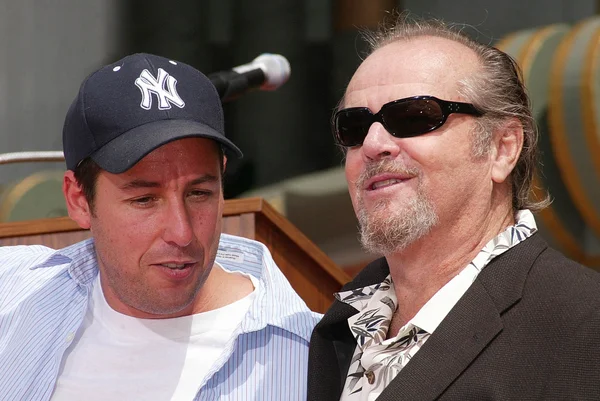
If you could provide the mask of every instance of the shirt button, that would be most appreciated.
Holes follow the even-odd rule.
[[[74,339],[74,335],[75,336],[73,332],[71,332],[67,334],[66,338],[66,342],[70,342]]]
[[[375,375],[373,371],[369,370],[366,370],[364,374],[367,379],[368,383],[372,385],[374,383],[375,379]]]

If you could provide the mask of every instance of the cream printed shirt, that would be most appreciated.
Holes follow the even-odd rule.
[[[357,342],[340,401],[374,401],[418,351],[471,285],[482,270],[491,260],[529,237],[538,230],[532,213],[528,210],[522,210],[517,213],[517,224],[511,226],[487,243],[470,264],[438,291],[405,326],[401,328],[395,337],[386,339],[387,333],[393,314],[397,307],[397,300],[390,275],[384,281],[374,285],[335,294],[337,299],[356,308],[359,312],[348,319],[349,327]]]

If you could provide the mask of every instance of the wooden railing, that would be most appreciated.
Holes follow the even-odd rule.
[[[284,217],[260,197],[235,200],[226,200],[223,218],[223,232],[260,241],[268,247],[276,263],[298,293],[312,310],[323,313],[333,301],[333,293],[339,290],[343,284],[350,281],[350,277],[313,243]],[[55,218],[18,222],[0,223],[0,246],[40,244],[58,249],[90,237],[90,231],[82,229],[68,217]]]

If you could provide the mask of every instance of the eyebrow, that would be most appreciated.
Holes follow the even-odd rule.
[[[155,181],[151,181],[140,179],[136,179],[126,183],[119,188],[122,190],[130,190],[144,188],[161,188],[161,183]],[[206,174],[191,181],[186,185],[190,186],[197,185],[205,183],[209,183],[218,182],[219,178],[214,175]]]

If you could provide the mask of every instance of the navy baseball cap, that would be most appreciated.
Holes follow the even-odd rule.
[[[191,137],[200,137],[212,139],[237,156],[242,157],[240,149],[225,137],[222,104],[215,87],[207,77],[195,68],[183,63],[154,55],[141,53],[128,56],[93,73],[84,80],[76,97],[67,113],[63,129],[63,149],[68,170],[73,170],[85,158],[90,157],[103,169],[111,173],[121,173],[128,170],[150,152],[163,145],[174,140]]]

